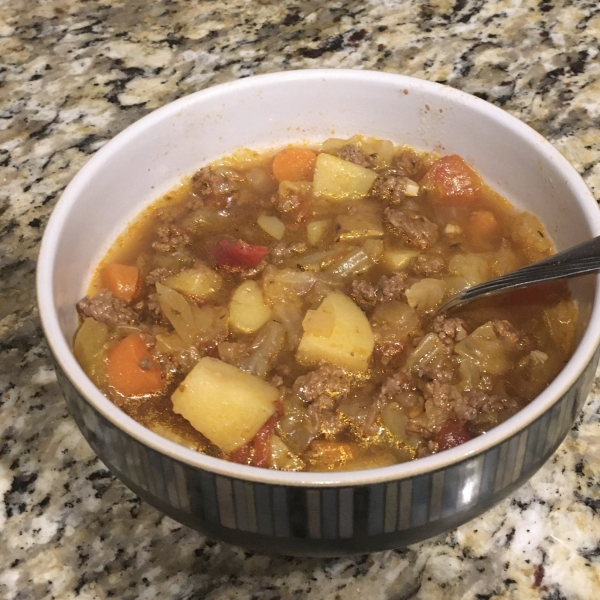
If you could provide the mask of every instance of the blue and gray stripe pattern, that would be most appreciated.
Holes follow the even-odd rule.
[[[223,476],[196,468],[161,454],[135,440],[108,421],[81,396],[57,366],[57,373],[71,413],[93,449],[117,477],[148,502],[177,520],[218,539],[264,552],[294,555],[342,555],[402,547],[441,533],[461,524],[488,509],[529,478],[552,454],[567,434],[590,389],[598,360],[598,352],[575,384],[549,409],[531,424],[500,444],[447,468],[406,479],[352,487],[312,487],[267,485]]]

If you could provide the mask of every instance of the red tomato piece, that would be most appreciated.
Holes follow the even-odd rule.
[[[435,436],[435,440],[437,443],[440,451],[449,449],[459,445],[472,439],[472,437],[465,425],[455,420],[447,420],[441,427]]]
[[[271,451],[271,436],[278,419],[277,414],[269,418],[253,439],[252,443],[254,444],[255,451],[251,463],[251,465],[258,467],[267,468],[269,467],[269,459]]]
[[[482,182],[478,174],[458,155],[450,155],[440,158],[427,172],[421,182],[427,189],[433,201],[444,205],[455,206],[467,204],[477,200],[482,186]]]
[[[252,449],[250,444],[245,444],[232,452],[229,456],[229,460],[241,464],[249,464],[252,456]]]
[[[263,246],[249,244],[242,240],[234,240],[228,237],[224,237],[215,244],[213,255],[216,264],[220,266],[225,266],[247,268],[252,268],[258,265],[268,253],[268,249]]]

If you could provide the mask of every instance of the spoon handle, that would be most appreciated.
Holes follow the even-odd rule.
[[[464,304],[478,297],[487,296],[506,291],[525,287],[536,284],[575,277],[600,271],[600,236],[599,236],[539,261],[472,287],[463,290],[445,300],[436,310],[436,314],[441,314]]]

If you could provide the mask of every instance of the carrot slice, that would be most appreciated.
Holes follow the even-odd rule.
[[[469,218],[469,226],[473,234],[483,238],[490,237],[494,237],[498,234],[499,224],[495,216],[492,212],[484,210],[479,211],[474,211]]]
[[[421,185],[425,187],[433,201],[446,206],[458,206],[468,204],[478,199],[481,190],[482,182],[478,174],[458,155],[449,155],[438,160],[432,166],[421,181]]]
[[[164,386],[161,370],[139,334],[132,333],[109,349],[107,353],[107,375],[109,384],[118,392],[126,396],[134,396],[148,394],[160,391]]]
[[[490,247],[499,240],[501,236],[500,225],[492,212],[484,210],[475,211],[470,215],[468,224],[471,235],[471,239],[479,246],[483,248]]]
[[[139,288],[140,276],[139,270],[137,267],[114,263],[104,267],[102,271],[102,281],[104,285],[113,295],[126,301],[131,302],[137,293]]]
[[[279,152],[274,158],[272,165],[273,176],[279,181],[312,181],[315,166],[317,157],[315,153],[309,149],[290,147]]]
[[[278,420],[278,416],[275,415],[269,418],[253,439],[255,451],[251,461],[251,465],[268,469],[271,450],[271,436],[274,428]]]

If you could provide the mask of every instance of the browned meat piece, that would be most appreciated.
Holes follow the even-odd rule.
[[[432,246],[438,240],[438,226],[421,215],[412,216],[398,209],[392,209],[388,207],[384,212],[384,218],[386,224],[392,233],[402,238],[405,243],[412,245],[424,250]]]
[[[378,290],[377,287],[364,280],[357,280],[352,281],[350,286],[349,295],[361,309],[366,310],[373,308],[379,300]]]
[[[317,402],[329,408],[330,403],[328,399],[331,398],[338,399],[347,394],[352,386],[352,378],[342,369],[330,364],[324,364],[314,370],[297,378],[294,383],[293,388],[297,395],[306,402],[313,403]]]
[[[353,144],[347,144],[340,149],[338,153],[338,157],[362,167],[371,169],[375,167],[377,162],[376,156],[367,155],[357,146]]]
[[[321,410],[319,415],[320,419],[320,432],[327,436],[332,436],[337,434],[343,430],[346,426],[346,423],[338,412],[334,410],[325,409]]]
[[[363,310],[367,310],[371,309],[380,302],[390,301],[394,299],[399,300],[403,299],[406,286],[407,273],[402,272],[398,272],[388,276],[382,276],[379,280],[376,286],[364,280],[352,280],[350,287],[349,294],[354,300]]]
[[[519,407],[517,401],[512,398],[507,398],[494,395],[489,395],[484,392],[478,391],[465,392],[464,397],[466,404],[472,407],[478,412],[483,412],[489,414],[496,413],[507,409],[510,410],[515,410]]]
[[[214,170],[209,167],[204,167],[196,172],[192,178],[192,191],[201,198],[214,199],[221,197],[225,198],[233,196],[239,191],[240,187],[239,182],[241,174],[229,169]]]
[[[182,229],[176,225],[172,224],[165,224],[158,227],[157,232],[158,239],[152,243],[152,247],[159,252],[170,252],[175,250],[190,243],[190,239],[187,233]]]
[[[439,274],[445,268],[445,261],[441,256],[418,255],[412,265],[412,270],[417,274],[426,277],[436,274]]]
[[[272,196],[271,202],[276,210],[281,213],[292,213],[300,208],[302,203],[302,196],[298,193],[281,194],[277,193]]]
[[[151,286],[164,279],[172,274],[171,270],[164,267],[158,267],[149,272],[145,279],[146,284]]]
[[[468,334],[466,330],[466,324],[463,319],[457,318],[450,318],[443,316],[436,316],[433,322],[433,332],[437,334],[440,340],[445,344],[449,346],[466,338]]]
[[[371,188],[370,194],[385,201],[398,205],[405,199],[407,186],[409,184],[415,184],[410,180],[395,170],[390,170],[378,177]]]
[[[429,163],[425,160],[417,153],[413,149],[408,149],[403,151],[393,159],[393,164],[394,170],[396,170],[400,175],[405,176],[413,180],[418,181],[425,175],[429,167]]]
[[[86,296],[77,303],[77,310],[84,316],[92,318],[111,327],[115,327],[119,325],[131,325],[139,323],[139,316],[124,300],[114,297],[112,293],[108,290],[104,290],[92,298]]]
[[[426,401],[431,400],[435,406],[442,408],[451,408],[453,405],[462,401],[461,394],[452,386],[447,382],[446,382],[435,379],[433,381],[421,383],[419,387]]]
[[[271,204],[274,209],[290,218],[291,217],[295,222],[299,222],[306,218],[309,213],[309,205],[307,197],[310,188],[310,184],[303,182],[295,183],[283,182],[280,186],[278,192],[271,197]]]
[[[363,431],[368,435],[375,433],[375,423],[382,409],[387,403],[395,400],[402,393],[409,393],[413,395],[417,394],[417,381],[409,374],[399,371],[391,376],[384,382],[370,407],[367,412],[363,426]]]
[[[441,383],[448,383],[452,380],[453,376],[453,372],[451,368],[443,367],[432,367],[424,369],[418,369],[417,376],[425,382],[437,381]]]
[[[388,276],[382,276],[377,284],[380,291],[381,301],[399,300],[403,299],[406,288],[407,273],[400,271]]]
[[[414,377],[409,374],[400,371],[387,378],[387,379],[382,386],[379,393],[379,397],[384,398],[386,402],[392,401],[399,393],[410,391],[414,392],[418,390],[417,382]]]

